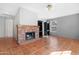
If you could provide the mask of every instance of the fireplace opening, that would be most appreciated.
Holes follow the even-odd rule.
[[[25,39],[28,40],[35,39],[35,32],[26,32],[25,35]]]

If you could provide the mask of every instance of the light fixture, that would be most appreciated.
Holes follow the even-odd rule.
[[[52,5],[50,4],[47,5],[48,10],[49,12],[52,8]]]

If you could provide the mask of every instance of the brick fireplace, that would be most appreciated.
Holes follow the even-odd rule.
[[[31,25],[33,26],[29,25],[17,25],[17,40],[19,44],[26,43],[30,41],[31,40],[32,41],[33,40],[37,40],[35,39],[39,38],[39,26],[37,26]],[[29,35],[31,35],[31,33],[35,33],[35,35],[32,34],[32,36],[36,36],[33,38],[32,37],[29,41],[26,37],[26,33]]]

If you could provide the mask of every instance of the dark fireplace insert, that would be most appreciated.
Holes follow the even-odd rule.
[[[25,39],[28,40],[35,39],[35,32],[26,32],[25,35]]]

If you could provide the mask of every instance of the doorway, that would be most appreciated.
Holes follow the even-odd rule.
[[[42,21],[39,20],[38,22],[39,30],[39,36],[40,38],[43,37],[43,32],[42,25],[43,27],[42,22]]]

